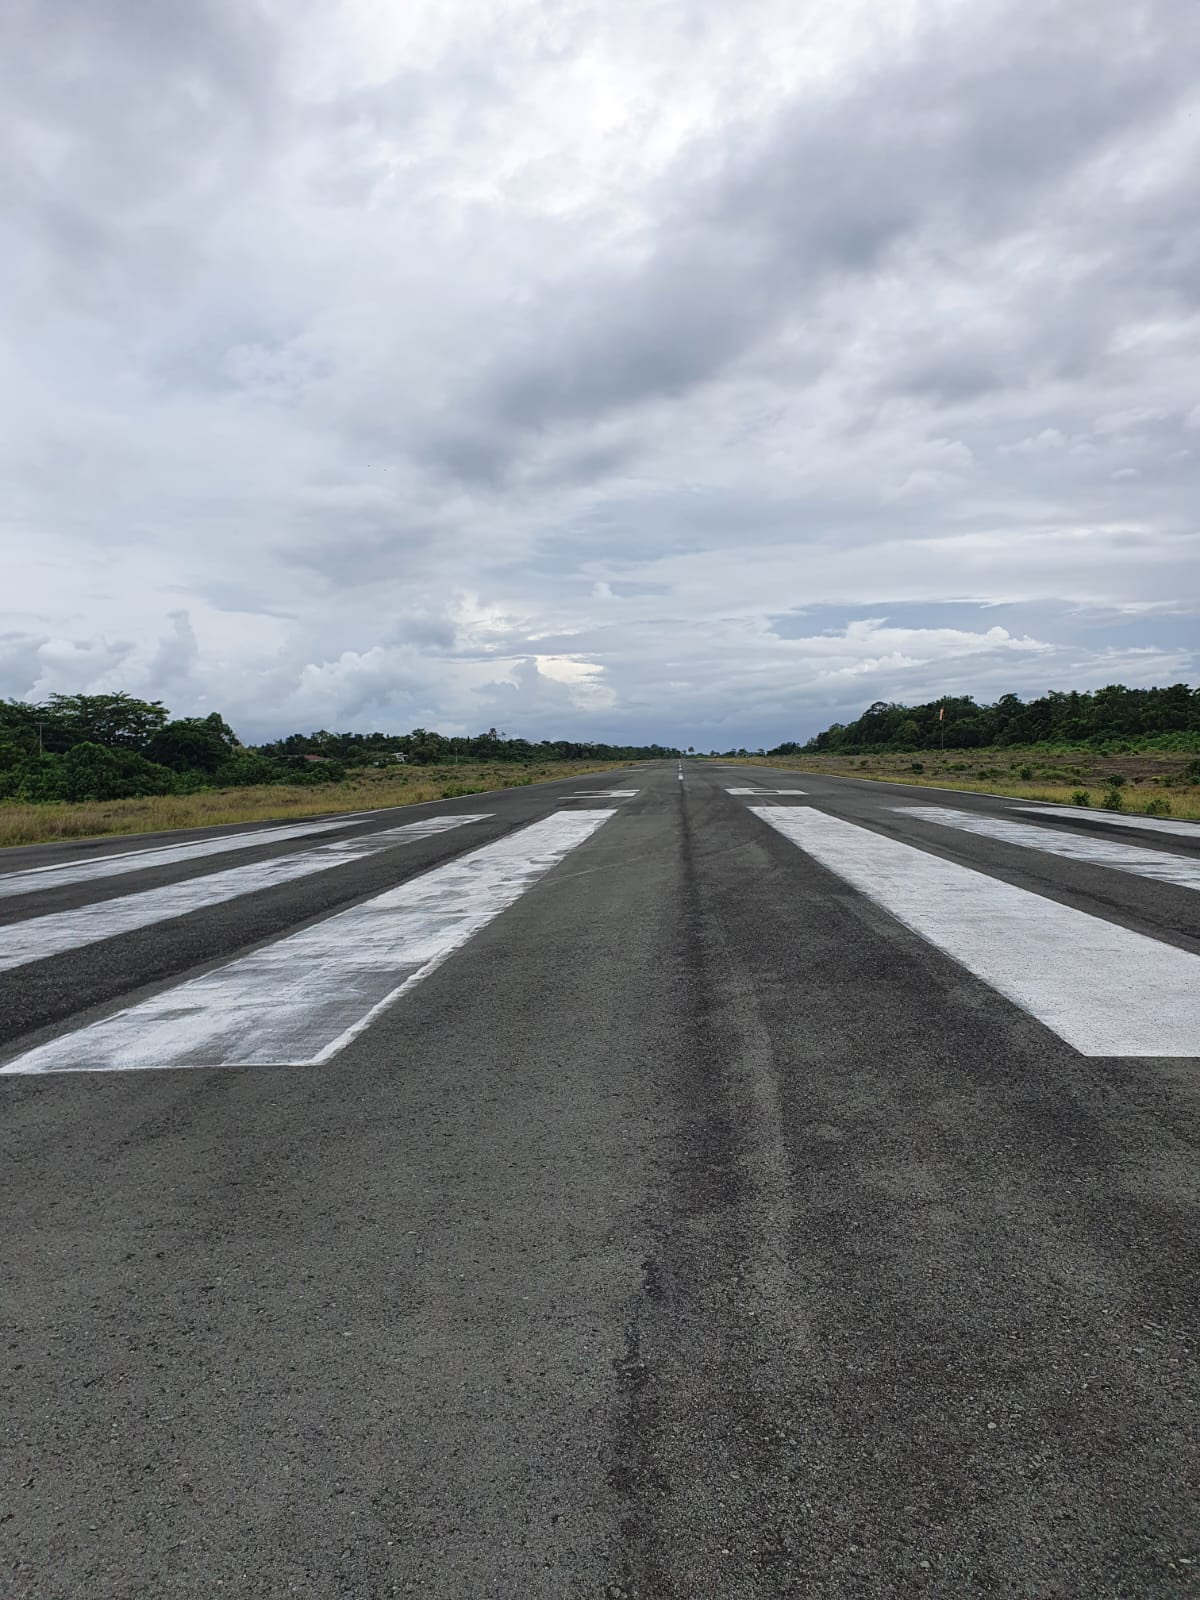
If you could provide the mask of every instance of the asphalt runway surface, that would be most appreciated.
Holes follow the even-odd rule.
[[[385,1596],[654,1600],[783,1596],[1139,1600],[1200,1595],[1200,830],[1029,808],[1016,801],[709,763],[670,763],[346,819],[0,852],[0,1073],[5,1364],[0,1595],[20,1600]]]

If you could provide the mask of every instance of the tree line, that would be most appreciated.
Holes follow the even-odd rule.
[[[1054,691],[1024,702],[1015,694],[1002,695],[994,704],[979,704],[970,696],[948,696],[914,706],[877,701],[851,723],[835,723],[802,744],[789,740],[769,753],[778,755],[808,752],[881,752],[885,750],[928,750],[943,743],[946,749],[1040,745],[1105,747],[1124,744],[1186,749],[1200,748],[1200,689],[1183,684],[1140,689],[1114,684],[1092,692]]]
[[[270,783],[326,783],[340,781],[354,769],[410,763],[423,766],[452,764],[462,760],[525,763],[564,760],[620,761],[665,758],[679,753],[662,746],[623,746],[560,740],[534,743],[491,730],[472,737],[445,736],[419,727],[406,735],[317,732],[293,735],[258,746],[244,746],[221,715],[172,718],[163,702],[142,700],[124,693],[52,695],[43,703],[0,700],[0,800],[35,801],[103,800]]]

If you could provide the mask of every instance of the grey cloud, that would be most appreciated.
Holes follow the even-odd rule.
[[[194,276],[197,214],[212,213],[263,134],[279,41],[256,5],[210,0],[177,7],[142,6],[131,0],[106,0],[96,5],[19,1],[5,11],[8,48],[0,44],[0,84],[11,134],[6,161],[9,254],[18,261],[38,252],[30,270],[50,270],[72,309],[93,311],[138,295],[172,296]],[[24,47],[31,36],[38,40],[35,52]]]
[[[1001,692],[1105,672],[1188,674],[1187,618],[1161,619],[1199,593],[1194,327],[1200,260],[1200,173],[1188,124],[1200,15],[1187,3],[1007,0],[876,13],[819,6],[823,26],[805,41],[802,0],[677,0],[617,14],[601,0],[483,9],[453,0],[379,12],[205,2],[184,9],[20,3],[5,12],[0,91],[13,297],[0,317],[0,439],[11,533],[4,680],[15,694],[113,684],[218,705],[248,732],[341,719],[471,726],[493,708],[532,733],[597,729],[652,738],[677,727],[796,733],[876,695],[916,693],[941,681]],[[972,604],[1007,602],[1000,625],[1034,653],[997,641]],[[891,643],[851,623],[887,617]]]
[[[198,643],[187,611],[181,609],[170,613],[171,632],[161,639],[150,668],[152,680],[173,688],[187,682],[198,661],[199,654]]]
[[[978,23],[956,16],[954,29],[932,30],[906,64],[840,93],[800,98],[763,131],[743,136],[743,148],[710,150],[697,181],[693,149],[663,183],[670,195],[644,265],[613,277],[586,280],[555,299],[521,341],[501,341],[502,369],[477,401],[494,423],[536,428],[652,398],[681,396],[734,362],[833,274],[865,275],[881,268],[886,253],[921,235],[941,255],[1035,222],[1056,185],[1146,120],[1159,120],[1195,86],[1189,63],[1200,34],[1194,14],[1165,2],[1137,9],[1108,0],[1103,5],[1046,12],[1035,4],[980,8]],[[994,358],[915,368],[906,385],[958,396],[986,391],[1018,373],[996,350]],[[1072,350],[1079,322],[1049,319],[1060,367],[1070,371],[1095,346]]]

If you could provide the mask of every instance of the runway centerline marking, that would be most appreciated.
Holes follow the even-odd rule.
[[[294,854],[239,866],[175,884],[132,893],[82,907],[30,918],[0,928],[0,973],[265,889],[323,872],[401,844],[436,835],[468,823],[486,820],[489,814],[457,815],[430,818]]]
[[[765,822],[910,929],[1037,1019],[1086,1056],[1192,1056],[1200,1054],[1200,957],[814,809],[770,806],[750,808]]]
[[[1200,860],[1147,849],[1112,839],[1098,839],[1036,827],[1028,824],[935,806],[893,807],[896,814],[915,816],[925,821],[1070,859],[1121,871],[1195,890],[1200,890]]]
[[[330,1060],[376,1017],[509,906],[616,812],[610,811],[561,811],[379,895],[99,1021],[38,1046],[0,1068],[6,1074],[251,1065],[316,1065]]]

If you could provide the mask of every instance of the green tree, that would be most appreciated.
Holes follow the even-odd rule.
[[[76,744],[85,742],[110,747],[144,751],[152,735],[167,722],[169,713],[162,703],[139,700],[122,692],[113,694],[73,695],[53,694],[41,709],[44,719],[44,745],[45,749],[67,749]]]
[[[193,771],[212,774],[236,753],[237,741],[233,731],[216,712],[204,718],[181,718],[166,723],[151,736],[146,753],[151,760],[178,772]]]

